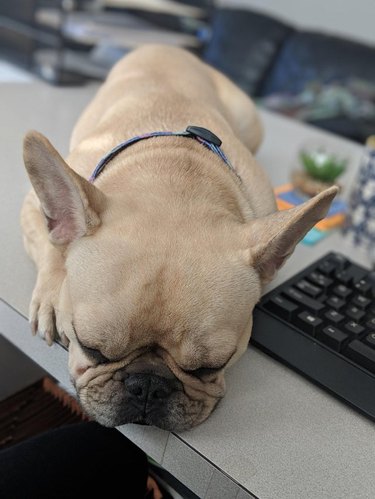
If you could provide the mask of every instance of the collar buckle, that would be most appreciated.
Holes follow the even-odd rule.
[[[217,137],[214,133],[207,129],[202,127],[196,126],[189,126],[186,128],[186,132],[195,137],[200,138],[215,145],[219,147],[223,144],[219,137]]]

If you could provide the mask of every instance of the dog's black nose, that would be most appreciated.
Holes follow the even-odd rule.
[[[164,378],[153,374],[133,373],[135,374],[130,374],[125,377],[124,382],[127,390],[133,401],[143,405],[147,403],[147,405],[158,404],[168,397],[175,389],[175,384],[173,380]]]

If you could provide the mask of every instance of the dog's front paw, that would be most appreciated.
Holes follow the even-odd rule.
[[[35,288],[33,292],[29,310],[29,320],[31,325],[32,335],[39,333],[41,337],[45,339],[48,345],[52,345],[53,341],[59,337],[62,343],[67,347],[69,342],[61,327],[62,321],[57,319],[59,315],[58,308],[59,297],[61,288],[65,275],[64,271],[58,270],[59,271],[39,271]]]

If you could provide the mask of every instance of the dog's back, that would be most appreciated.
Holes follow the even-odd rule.
[[[271,187],[263,170],[256,162],[253,156],[261,141],[263,134],[261,123],[253,103],[242,91],[223,75],[209,66],[187,51],[178,48],[159,45],[147,45],[132,52],[116,64],[93,100],[82,114],[73,131],[71,141],[71,153],[67,163],[87,179],[91,175],[92,169],[104,153],[126,139],[145,133],[164,130],[177,131],[184,130],[187,125],[197,125],[206,127],[219,136],[223,143],[223,148],[243,180],[244,192],[256,215],[263,216],[276,210]],[[257,179],[254,190],[254,174]]]

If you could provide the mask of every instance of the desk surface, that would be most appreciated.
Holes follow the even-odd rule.
[[[375,456],[375,425],[292,371],[250,346],[244,356],[227,374],[227,395],[209,420],[192,431],[176,434],[149,427],[128,425],[119,429],[194,491],[199,497],[229,499],[251,497],[244,489],[261,498],[373,498],[375,488],[375,474],[372,467]],[[77,117],[96,90],[95,86],[64,89],[49,87],[41,83],[0,84],[0,135],[2,158],[0,170],[0,193],[1,197],[0,224],[1,235],[0,254],[0,297],[25,316],[36,276],[35,271],[23,250],[19,221],[19,213],[22,199],[29,187],[22,161],[22,135],[31,127],[46,134],[63,154],[67,152],[69,134]],[[266,139],[258,156],[276,186],[288,180],[288,173],[296,161],[298,148],[308,140],[318,139],[347,153],[351,159],[351,166],[342,181],[349,186],[358,165],[362,150],[360,146],[321,131],[263,111]],[[0,302],[0,331],[64,384],[69,387],[66,352],[56,344],[49,349],[44,342],[29,335],[27,321]],[[353,250],[336,232],[313,249],[300,245],[272,285],[275,285],[328,251],[337,248],[360,263],[366,263],[366,257]]]

